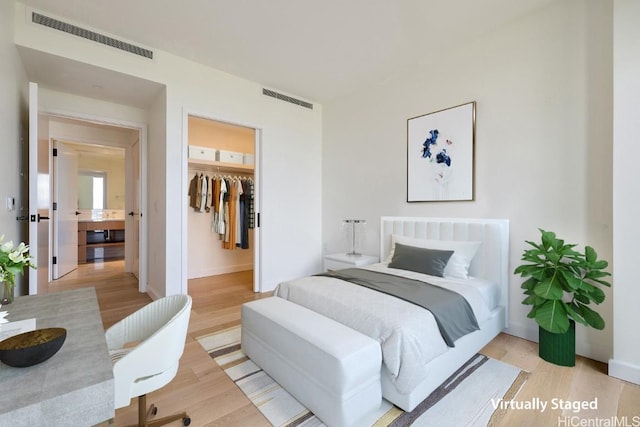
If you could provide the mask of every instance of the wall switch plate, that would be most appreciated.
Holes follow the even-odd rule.
[[[8,211],[14,211],[15,209],[15,198],[11,196],[7,196],[6,203],[7,212]]]

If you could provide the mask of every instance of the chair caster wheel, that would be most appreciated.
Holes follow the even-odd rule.
[[[190,425],[191,423],[191,418],[189,417],[187,417],[183,419],[183,424],[185,427]]]

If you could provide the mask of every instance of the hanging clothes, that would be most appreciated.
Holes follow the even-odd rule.
[[[236,201],[237,188],[233,179],[226,181],[229,188],[228,196],[228,200],[225,202],[228,207],[227,212],[225,212],[225,218],[226,226],[225,239],[223,244],[223,248],[232,250],[235,249],[236,230],[235,223],[237,206]]]
[[[197,209],[197,190],[199,177],[197,173],[195,175],[190,182],[188,194],[189,196],[189,206],[194,209]]]
[[[235,232],[234,239],[235,237],[234,245],[239,248],[241,245],[242,232],[241,227],[243,213],[243,207],[241,203],[242,196],[243,192],[242,181],[241,179],[236,179],[235,182],[236,192],[235,196],[236,202],[236,213],[234,222],[235,228]]]
[[[196,210],[199,210],[202,200],[202,173],[198,174],[198,175],[196,191]]]
[[[220,211],[220,194],[221,188],[220,181],[219,177],[212,177],[211,181],[213,186],[211,203],[210,207],[213,212],[212,216],[211,229],[212,232],[219,234],[218,229],[218,222]]]
[[[252,178],[233,176],[210,176],[198,171],[196,171],[189,184],[189,206],[199,213],[211,213],[211,232],[218,234],[223,249],[249,249],[249,234],[248,230],[254,228],[255,224],[254,213],[254,184]]]
[[[213,184],[213,179],[210,179],[208,175],[196,172],[189,184],[189,188],[188,192],[189,198],[189,206],[198,212],[210,212],[210,206],[212,198]]]
[[[204,175],[200,175],[201,184],[200,182],[201,188],[201,194],[199,207],[199,211],[201,212],[205,212],[205,209],[207,204],[207,200],[208,186],[209,180],[208,176]]]
[[[208,175],[206,176],[207,186],[206,201],[205,206],[205,210],[208,214],[211,210],[211,204],[213,189],[213,180],[211,177],[210,179]]]
[[[240,233],[241,237],[239,246],[243,249],[249,249],[248,215],[249,211],[248,206],[249,196],[248,192],[249,186],[249,181],[247,178],[246,180],[242,180],[243,192],[240,198],[241,224],[241,228]]]
[[[228,187],[226,179],[220,177],[220,183],[221,187],[219,199],[219,211],[217,231],[220,236],[221,240],[224,240],[227,233],[226,224],[229,219],[225,219],[228,215]]]
[[[247,226],[250,230],[255,228],[255,214],[254,201],[255,197],[254,190],[254,185],[253,181],[250,177],[246,182],[247,186],[247,190],[246,192],[248,200],[247,207]]]

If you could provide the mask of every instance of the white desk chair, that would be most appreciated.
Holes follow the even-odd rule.
[[[106,331],[106,338],[113,365],[115,389],[115,409],[128,406],[132,397],[138,397],[138,426],[159,426],[182,418],[184,427],[191,423],[190,417],[184,412],[151,421],[146,420],[158,411],[154,404],[147,411],[146,404],[146,394],[165,386],[175,377],[179,366],[179,361],[184,349],[192,302],[191,297],[187,295],[172,295],[152,302],[115,324]]]

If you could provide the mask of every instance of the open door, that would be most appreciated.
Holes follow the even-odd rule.
[[[53,172],[54,179],[53,184],[54,193],[53,228],[53,270],[52,279],[57,279],[76,269],[78,265],[78,222],[77,218],[78,198],[78,153],[70,146],[60,141],[54,141]]]
[[[261,176],[260,169],[261,165],[260,161],[261,157],[261,142],[262,130],[256,127],[254,137],[254,156],[255,161],[254,178],[254,213],[256,217],[255,220],[254,241],[254,292],[258,293],[262,292],[261,245],[260,215],[261,207],[260,209],[261,203],[260,196],[261,192],[260,187],[261,181],[259,177]]]
[[[141,218],[140,187],[140,143],[138,139],[129,149],[130,157],[130,166],[132,170],[130,176],[132,184],[127,185],[130,196],[130,209],[128,213],[128,219],[127,228],[131,230],[124,241],[131,242],[130,253],[131,266],[129,270],[140,282],[140,254],[141,250],[140,245],[140,222]]]
[[[144,187],[144,148],[146,138],[144,129],[140,129],[137,139],[127,147],[125,156],[126,168],[126,201],[125,253],[125,270],[135,276],[138,280],[140,292],[146,292],[146,264],[145,260],[146,248],[145,244],[146,238],[143,212],[145,204]]]
[[[49,176],[49,130],[48,117],[38,115],[38,85],[30,81],[29,86],[29,195],[29,238],[30,252],[35,258],[36,269],[29,269],[29,295],[38,294],[39,286],[47,286],[49,279],[49,205],[50,199]]]

